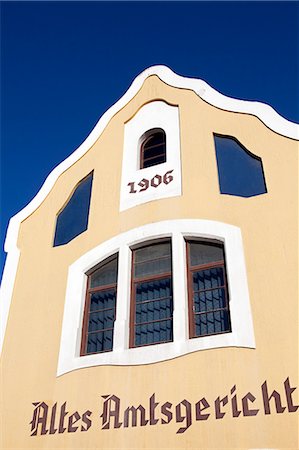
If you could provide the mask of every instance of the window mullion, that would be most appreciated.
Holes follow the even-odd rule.
[[[172,256],[173,278],[173,329],[174,343],[182,343],[188,339],[188,306],[186,301],[187,297],[186,259],[185,242],[183,237],[180,232],[174,232],[172,236]]]
[[[113,351],[118,352],[123,351],[129,347],[129,334],[130,302],[130,293],[131,261],[131,253],[130,248],[126,245],[122,245],[119,250],[118,268],[118,284],[117,291],[116,314],[116,319],[114,323],[114,340]]]

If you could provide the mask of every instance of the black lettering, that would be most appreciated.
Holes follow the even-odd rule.
[[[84,412],[82,416],[82,421],[84,425],[81,426],[81,431],[86,431],[91,427],[92,423],[92,420],[91,422],[90,417],[92,413],[92,412],[88,410]],[[83,426],[86,425],[86,427]]]
[[[109,429],[110,427],[110,418],[114,418],[113,428],[120,428],[122,424],[119,420],[120,410],[120,400],[117,396],[113,395],[107,395],[101,397],[105,399],[103,406],[103,412],[100,417],[102,417],[102,429]]]
[[[48,414],[48,406],[46,403],[42,402],[37,402],[32,404],[35,406],[31,423],[30,421],[31,427],[31,436],[36,436],[38,431],[38,426],[40,423],[41,427],[41,433],[39,434],[43,435],[47,434],[48,430],[46,427],[47,420]]]
[[[78,426],[74,426],[76,427],[72,426],[81,419],[81,418],[80,414],[76,411],[71,415],[70,416],[68,420],[68,432],[76,432],[78,428]]]
[[[145,419],[145,408],[141,405],[140,405],[136,408],[133,406],[127,408],[124,413],[124,427],[128,427],[129,425],[129,417],[131,412],[132,420],[132,425],[133,427],[137,426],[137,411],[141,412],[140,413],[140,426],[144,426],[148,424],[148,420]]]
[[[246,416],[254,416],[258,414],[259,410],[260,409],[249,409],[248,402],[249,401],[254,402],[256,399],[253,394],[252,395],[249,391],[242,399],[242,403],[243,415]]]
[[[155,411],[157,407],[160,404],[157,402],[155,402],[155,392],[150,398],[150,425],[154,425],[158,423],[158,419],[156,418],[155,417]]]
[[[201,412],[210,407],[210,406],[206,399],[203,397],[202,399],[197,402],[195,406],[196,414],[196,420],[207,420],[210,415],[211,414],[201,414],[203,413]],[[200,406],[203,405],[202,407]]]
[[[228,396],[226,396],[223,398],[221,400],[219,396],[215,401],[215,411],[216,419],[221,419],[224,417],[225,413],[223,412],[221,412],[220,405],[221,407],[221,403],[224,407],[228,402]]]
[[[161,421],[162,424],[167,424],[171,421],[173,416],[171,411],[172,403],[168,402],[165,402],[161,407],[161,413],[168,418],[166,420],[162,418]]]
[[[65,401],[61,407],[60,413],[59,428],[58,433],[65,433],[63,432],[67,429],[64,426],[64,420],[68,412],[66,412],[66,403]]]
[[[186,426],[178,429],[177,434],[183,433],[190,427],[192,423],[191,412],[191,405],[189,401],[185,400],[181,401],[176,407],[176,422],[182,422],[186,419]],[[185,408],[185,415],[183,416],[181,412],[181,406],[182,404]]]
[[[265,381],[262,385],[262,392],[264,408],[265,414],[271,414],[270,409],[270,402],[271,398],[274,398],[275,402],[276,412],[279,413],[283,413],[286,408],[282,406],[280,394],[276,391],[274,390],[270,396],[269,396],[268,392],[267,381]]]
[[[290,412],[295,412],[299,407],[299,405],[295,405],[293,404],[292,393],[297,389],[295,388],[291,388],[289,378],[287,378],[284,383],[285,390],[287,402],[288,410]]]

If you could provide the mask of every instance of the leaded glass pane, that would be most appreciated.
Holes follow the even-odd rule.
[[[114,287],[114,289],[99,291],[95,292],[91,294],[90,305],[90,310],[91,312],[115,307],[116,297],[116,290]]]
[[[170,298],[166,300],[159,300],[137,304],[136,305],[136,323],[140,323],[149,322],[157,320],[166,319],[172,317],[172,303]]]
[[[118,259],[116,258],[111,261],[107,263],[103,266],[98,269],[93,273],[91,274],[90,279],[90,287],[92,288],[101,286],[106,285],[115,284],[117,280],[117,271]]]
[[[205,312],[226,307],[226,302],[225,289],[217,289],[213,290],[209,290],[200,292],[194,294],[194,308],[195,312]]]
[[[170,242],[167,242],[142,248],[135,251],[134,268],[134,276],[138,278],[146,276],[151,275],[159,274],[171,271],[171,247]]]
[[[148,324],[140,325],[136,325],[135,332],[135,345],[139,346],[157,343],[172,341],[173,337],[172,328],[172,320],[166,320],[159,322],[152,322]]]
[[[193,272],[193,287],[194,291],[196,291],[215,288],[224,285],[224,269],[225,268],[221,267],[214,268]]]
[[[190,242],[190,258],[191,266],[201,265],[224,260],[224,256],[223,245],[219,244],[196,242]]]
[[[166,274],[171,273],[171,242],[169,241],[151,245],[135,250],[134,255],[134,268],[133,272],[134,280],[134,289],[133,293],[134,303],[134,316],[132,317],[134,329],[134,340],[131,345],[137,346],[148,345],[156,343],[172,341],[173,337],[172,324],[173,309],[172,288],[172,277]],[[141,277],[143,281],[138,281]]]
[[[141,282],[136,284],[136,303],[148,300],[151,300],[161,298],[170,297],[172,296],[171,287],[172,289],[171,283],[171,279],[169,278],[157,279],[159,280]]]
[[[218,311],[214,311],[208,313],[198,314],[195,315],[195,328],[196,336],[200,336],[214,334],[222,333],[230,330],[230,326],[229,319],[228,310],[222,310]]]
[[[87,349],[86,354],[93,353],[107,351],[111,351],[113,347],[113,330],[109,330],[105,331],[101,331],[97,333],[91,333],[88,335],[87,344]]]
[[[94,312],[95,313],[90,313],[89,318],[88,332],[94,331],[97,331],[109,328],[113,328],[115,316],[114,309],[115,308],[107,310]]]

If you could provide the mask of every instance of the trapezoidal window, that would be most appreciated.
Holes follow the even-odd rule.
[[[89,210],[93,176],[93,172],[79,182],[75,188],[73,193],[67,203],[57,216],[54,243],[54,247],[66,244],[80,234],[87,230],[88,224]]]
[[[173,307],[172,284],[172,273],[171,240],[158,242],[133,250],[132,267],[132,284],[131,307],[130,334],[130,347],[137,347],[161,343],[169,342],[173,340]]]
[[[190,338],[202,336],[219,334],[231,331],[228,293],[225,264],[224,247],[221,242],[197,241],[187,241],[187,260],[188,282],[189,323],[189,334]]]
[[[166,135],[164,130],[159,128],[149,130],[141,137],[140,142],[140,169],[146,168],[166,162]]]
[[[118,255],[114,255],[101,263],[99,267],[92,271],[88,276],[85,309],[83,322],[81,346],[81,356],[93,353],[108,352],[113,350],[113,340],[114,324],[116,313],[117,278],[118,268]]]
[[[248,151],[236,138],[228,136],[214,135],[217,163],[220,191],[222,194],[226,194],[244,197],[250,197],[266,193],[267,191],[262,162],[261,158]]]

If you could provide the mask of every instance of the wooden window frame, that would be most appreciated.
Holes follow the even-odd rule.
[[[158,129],[153,129],[149,130],[145,133],[141,139],[140,150],[140,169],[149,168],[147,167],[152,167],[161,163],[145,166],[145,162],[156,158],[162,155],[164,156],[165,154],[165,161],[162,163],[166,162],[166,135],[165,131],[161,128],[156,128]],[[147,143],[151,138],[157,134],[162,134],[163,132],[163,142],[156,144],[145,149],[144,146],[145,147]],[[144,154],[146,150],[157,147],[161,147],[164,146],[164,151],[159,153],[152,157],[148,158],[144,158]]]
[[[101,353],[105,353],[113,351],[113,343],[111,350],[104,350],[95,352],[91,352],[87,353],[87,347],[88,335],[92,333],[104,332],[105,331],[112,330],[112,336],[114,331],[114,325],[116,318],[116,310],[117,292],[118,274],[117,274],[115,283],[113,283],[92,288],[90,287],[91,283],[91,276],[99,269],[115,259],[118,260],[118,254],[116,254],[111,257],[106,259],[87,273],[87,284],[85,300],[84,312],[82,328],[81,343],[80,352],[80,356],[84,356],[96,354]],[[104,291],[111,290],[115,288],[115,297],[114,308],[107,308],[99,311],[105,311],[114,309],[114,318],[113,327],[105,328],[98,330],[90,332],[88,330],[89,319],[89,315],[98,311],[99,310],[94,311],[90,311],[90,307],[91,297],[93,293]]]
[[[191,267],[191,259],[190,244],[194,243],[215,244],[221,244],[224,253],[224,247],[223,243],[214,241],[189,239],[186,242],[186,257],[187,279],[188,301],[189,334],[190,339],[208,336],[210,336],[228,333],[232,331],[231,326],[228,286],[227,280],[225,258],[225,252],[224,255],[224,259],[208,263],[195,265]],[[193,284],[193,273],[202,270],[214,269],[212,268],[222,267],[223,269],[224,285],[216,288],[203,289],[195,292],[205,292],[209,290],[224,289],[225,293],[225,308],[214,309],[207,312],[195,312],[193,297],[194,293]],[[222,332],[209,333],[198,335],[196,334],[195,317],[197,315],[216,312],[217,311],[227,311],[229,319],[229,329]]]
[[[159,280],[163,279],[170,278],[172,296],[164,298],[171,298],[173,303],[173,297],[172,274],[173,273],[172,266],[172,239],[162,239],[164,240],[153,241],[149,241],[145,243],[141,246],[132,249],[131,278],[131,291],[129,332],[129,348],[141,348],[146,346],[157,345],[162,343],[166,343],[173,342],[168,340],[164,341],[155,342],[147,344],[139,345],[135,345],[135,329],[136,325],[142,325],[150,323],[154,323],[160,321],[164,321],[171,320],[173,328],[173,312],[171,317],[152,321],[139,323],[135,323],[136,296],[135,293],[136,292],[135,285],[139,283]],[[170,242],[170,247],[171,271],[165,272],[161,274],[147,275],[148,276],[138,277],[138,278],[134,276],[135,260],[135,251],[143,248],[161,244],[165,242]],[[158,260],[163,258],[155,258],[151,260],[148,260],[145,262]],[[161,300],[161,298],[157,299],[151,300],[149,301]]]

